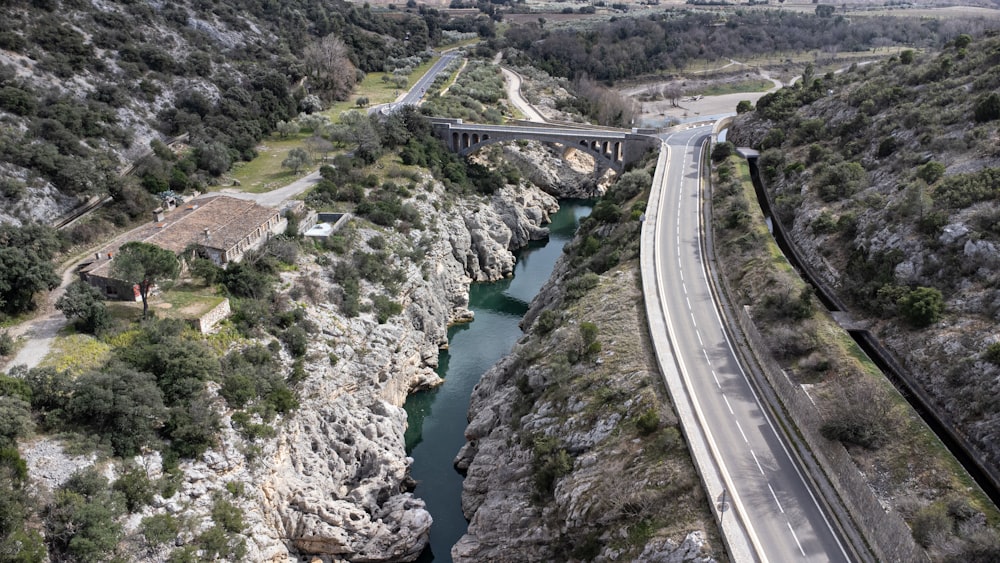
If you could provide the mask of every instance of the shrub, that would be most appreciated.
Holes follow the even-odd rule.
[[[933,184],[939,180],[944,174],[946,169],[944,165],[935,161],[930,161],[918,168],[917,173],[917,177],[923,180],[928,184]]]
[[[821,428],[821,433],[828,439],[857,445],[869,449],[878,449],[889,439],[895,420],[891,398],[878,384],[862,376],[851,376],[836,381],[832,384],[830,405]]]
[[[565,291],[565,298],[568,300],[575,300],[581,298],[591,289],[596,288],[601,277],[591,272],[589,272],[573,279],[566,284]]]
[[[1000,342],[995,342],[990,345],[986,349],[983,354],[983,359],[995,365],[1000,366]]]
[[[565,449],[558,446],[556,438],[546,436],[535,439],[533,446],[533,462],[535,493],[534,498],[539,501],[550,498],[554,492],[556,481],[572,471],[573,461]]]
[[[371,298],[376,314],[377,319],[379,324],[384,324],[390,318],[402,312],[402,306],[388,297],[383,295],[373,294]]]
[[[0,332],[0,356],[7,356],[13,353],[15,345],[15,342],[7,330],[3,330],[5,331]]]
[[[720,162],[725,160],[735,153],[735,147],[731,142],[725,141],[716,144],[712,151],[711,157],[714,162]]]
[[[934,502],[918,510],[911,522],[912,533],[915,540],[924,547],[928,547],[941,543],[951,535],[953,524],[952,519],[948,514],[946,504],[939,502]]]
[[[124,496],[126,507],[129,513],[135,513],[145,506],[152,502],[154,494],[154,490],[153,486],[145,472],[138,468],[133,468],[119,477],[114,483],[112,488],[120,493]]]
[[[923,287],[917,287],[901,298],[898,303],[900,312],[908,322],[919,328],[930,326],[940,320],[944,310],[944,302],[941,292],[935,288]]]
[[[980,99],[975,106],[974,111],[974,117],[976,122],[987,122],[1000,118],[1000,96],[995,91]]]
[[[177,537],[180,530],[180,525],[176,517],[170,514],[157,514],[142,518],[141,525],[143,534],[146,539],[151,545],[156,546],[164,544],[168,542],[173,542]]]
[[[220,496],[216,496],[211,512],[213,521],[224,530],[231,533],[237,533],[242,532],[244,526],[242,510]]]
[[[660,420],[658,412],[654,408],[650,408],[643,413],[636,419],[635,424],[641,435],[646,436],[650,435],[658,429],[660,424]]]
[[[304,356],[307,352],[309,340],[306,332],[301,326],[295,325],[285,330],[281,335],[281,339],[288,348],[289,353],[296,358]]]
[[[560,315],[555,311],[548,309],[540,314],[536,320],[535,324],[535,328],[540,335],[545,335],[550,333],[559,325],[560,319]],[[998,358],[1000,358],[1000,350],[998,350]]]

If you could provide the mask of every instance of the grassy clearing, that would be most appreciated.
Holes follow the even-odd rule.
[[[686,95],[715,96],[742,93],[766,92],[775,86],[771,81],[763,79],[751,79],[736,82],[711,84],[690,92],[685,91]]]
[[[81,334],[70,334],[65,336],[60,336],[55,339],[49,353],[38,367],[53,368],[60,372],[68,371],[75,376],[91,369],[95,369],[105,364],[111,355],[111,346],[89,335]]]
[[[162,318],[170,318],[186,320],[198,318],[222,302],[226,298],[217,294],[214,288],[198,287],[184,284],[163,292],[150,296],[149,305],[150,313]],[[127,322],[134,322],[140,320],[142,313],[142,303],[117,301],[107,303],[109,311],[116,320]]]
[[[249,162],[237,162],[227,175],[237,181],[241,190],[250,193],[264,193],[287,185],[303,175],[319,168],[322,163],[316,162],[309,168],[296,173],[289,169],[282,168],[281,164],[287,157],[290,149],[303,147],[305,139],[312,135],[312,131],[304,131],[296,135],[284,138],[275,134],[268,137],[258,146],[258,157]],[[336,102],[323,112],[334,123],[339,123],[341,114],[353,110],[366,111],[357,105],[358,98],[368,98],[370,106],[394,102],[404,91],[383,80],[385,72],[368,73],[356,87],[354,92],[348,100]],[[431,67],[440,57],[435,57],[415,68],[408,78],[407,89],[413,86]],[[331,158],[343,150],[330,153]]]
[[[759,67],[779,67],[787,64],[804,65],[810,63],[816,65],[818,73],[836,69],[857,61],[886,58],[906,49],[906,47],[880,47],[874,49],[839,52],[831,54],[816,50],[797,52],[771,52],[754,55],[740,61],[738,65],[728,65],[728,61],[722,60],[697,60],[690,63],[683,69],[682,73],[704,73],[716,71],[732,71],[741,69],[754,70]]]
[[[265,140],[258,147],[258,157],[249,162],[239,162],[234,165],[229,174],[234,180],[238,181],[241,191],[252,193],[263,193],[285,186],[301,176],[302,172],[296,174],[290,169],[282,168],[281,164],[285,159],[291,149],[303,146],[303,140],[308,137],[310,133],[302,133],[286,138],[272,136]]]

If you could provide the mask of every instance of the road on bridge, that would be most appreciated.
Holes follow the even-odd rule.
[[[669,350],[656,349],[661,362],[674,362],[664,368],[670,386],[669,370],[684,389],[670,388],[674,401],[700,423],[693,435],[705,438],[704,453],[714,460],[715,486],[705,484],[715,503],[726,503],[721,512],[724,531],[739,530],[738,518],[742,519],[742,546],[749,546],[748,552],[733,548],[735,561],[750,558],[781,563],[799,561],[850,561],[848,556],[797,467],[761,407],[731,347],[710,289],[702,247],[700,176],[703,146],[712,128],[703,126],[671,134],[666,142],[670,147],[666,173],[657,174],[659,197],[647,214],[646,233],[654,233],[653,253],[659,306],[649,307],[651,331],[665,328],[669,338]],[[668,342],[662,335],[653,339]]]

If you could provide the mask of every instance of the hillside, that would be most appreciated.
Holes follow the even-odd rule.
[[[762,97],[754,110],[738,117],[729,138],[735,145],[761,148],[761,175],[776,205],[775,213],[792,234],[814,271],[850,305],[852,314],[867,323],[933,398],[936,407],[970,439],[986,461],[995,467],[1000,463],[1000,394],[1000,346],[996,329],[1000,314],[1000,262],[997,251],[1000,244],[1000,150],[997,143],[1000,120],[1000,37],[988,33],[979,38],[959,34],[940,53],[905,51],[887,61],[820,77],[807,71],[796,85]],[[794,371],[805,382],[814,366],[804,359]],[[803,345],[789,335],[785,349]]]
[[[12,1],[0,3],[0,121],[0,222],[19,222],[31,218],[48,222],[89,196],[112,194],[121,205],[117,223],[138,215],[149,205],[147,192],[182,191],[203,186],[241,160],[253,159],[260,141],[281,122],[304,112],[322,111],[331,101],[346,98],[363,73],[412,69],[449,30],[468,31],[475,19],[452,20],[431,9],[390,14],[341,1],[297,0],[280,2],[92,2],[84,0],[50,0],[43,2]],[[187,134],[187,145],[178,158],[164,150],[151,151],[150,142]],[[132,178],[119,176],[138,163]]]

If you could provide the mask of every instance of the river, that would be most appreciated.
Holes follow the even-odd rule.
[[[445,382],[435,389],[410,395],[404,406],[408,414],[406,450],[414,460],[410,474],[418,483],[414,494],[424,500],[433,519],[429,546],[417,561],[452,562],[450,550],[468,528],[461,510],[462,477],[451,464],[463,444],[471,392],[483,373],[509,352],[522,333],[518,325],[532,300],[550,276],[564,246],[572,239],[580,220],[591,212],[591,202],[564,199],[558,212],[551,217],[550,234],[548,240],[535,242],[517,252],[517,261],[513,277],[493,283],[475,284],[470,288],[470,308],[476,314],[473,322],[450,327],[448,334],[449,349],[440,352],[438,372]]]

